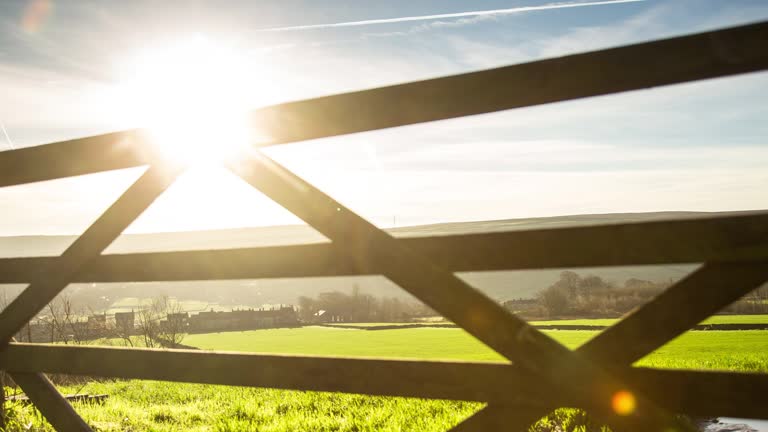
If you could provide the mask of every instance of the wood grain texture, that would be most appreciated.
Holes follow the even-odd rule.
[[[768,260],[768,213],[725,217],[618,224],[611,225],[409,238],[396,239],[404,246],[426,256],[443,268],[456,272],[605,266],[692,263],[714,261],[747,262]],[[75,275],[74,282],[122,282],[315,277],[382,274],[382,269],[378,262],[359,259],[351,260],[338,245],[326,243],[214,250],[101,255],[95,258]],[[29,283],[42,268],[46,268],[58,258],[52,257],[0,258],[0,283]]]

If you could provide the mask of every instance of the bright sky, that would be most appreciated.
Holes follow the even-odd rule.
[[[167,2],[79,1],[0,2],[0,139],[0,149],[29,146],[135,126],[138,118],[128,115],[123,74],[142,53],[199,38],[224,48],[250,66],[251,86],[239,95],[249,107],[481,69],[768,19],[768,1],[712,0],[569,2],[539,0],[362,2],[355,0],[252,2]],[[674,210],[714,211],[768,209],[768,74],[762,73],[381,131],[269,149],[268,153],[376,224],[386,226],[455,221],[577,214]],[[129,229],[134,232],[205,229],[296,223],[296,219],[223,171],[199,168],[185,176]],[[140,169],[0,189],[0,235],[77,233],[82,231],[140,173]],[[217,57],[204,57],[208,63],[221,64]]]

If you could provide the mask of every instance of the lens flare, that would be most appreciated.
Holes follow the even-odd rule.
[[[634,395],[628,391],[623,390],[615,393],[612,398],[611,402],[612,408],[616,414],[623,416],[631,415],[635,411],[636,407],[636,401]]]
[[[21,27],[23,31],[29,34],[37,33],[43,26],[49,17],[52,11],[52,3],[48,0],[31,0],[24,9],[23,15],[21,21]]]

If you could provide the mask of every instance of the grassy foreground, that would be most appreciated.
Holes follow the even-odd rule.
[[[91,382],[84,385],[62,388],[63,392],[105,393],[109,395],[103,406],[76,404],[76,409],[99,431],[245,431],[249,430],[272,431],[445,431],[483,406],[479,403],[258,389],[131,380],[111,382]],[[298,329],[282,329],[191,335],[183,342],[205,349],[298,354],[501,361],[500,357],[460,329],[426,328],[371,331],[309,327]],[[638,365],[666,368],[724,369],[768,373],[768,331],[708,331],[687,333],[639,362]],[[553,430],[555,424],[564,426],[564,430],[601,430],[597,425],[586,425],[581,413],[575,410],[559,410],[537,425],[536,431]],[[16,423],[15,430],[50,430],[49,426],[29,407],[14,406],[13,412]],[[582,331],[549,331],[548,334],[574,349],[598,333]]]
[[[106,393],[111,395],[103,405],[76,404],[77,411],[94,427],[103,431],[251,431],[287,431],[296,430],[319,431],[354,431],[373,430],[392,431],[404,430],[445,431],[482,406],[476,403],[427,400],[404,398],[370,397],[355,395],[245,388],[132,380],[119,382],[89,383],[80,391],[92,393]],[[48,430],[40,419],[27,412],[25,416],[36,423],[33,430]],[[75,391],[79,388],[67,387],[63,391]]]

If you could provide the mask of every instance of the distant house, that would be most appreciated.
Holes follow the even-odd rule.
[[[223,331],[241,330],[287,326],[298,324],[298,319],[296,311],[292,306],[282,306],[275,309],[256,309],[234,310],[230,312],[216,311],[201,312],[188,318],[188,329],[192,332]]]
[[[106,314],[98,314],[96,315],[90,315],[87,320],[87,324],[89,329],[96,329],[100,330],[106,328]]]
[[[161,327],[168,329],[173,329],[174,332],[184,332],[188,329],[189,323],[189,319],[190,315],[186,312],[180,312],[178,313],[171,313],[167,314],[166,319],[160,321]]]
[[[531,299],[517,298],[519,299],[514,299],[503,302],[503,307],[511,312],[516,313],[522,313],[531,312],[536,310],[540,308],[540,302],[536,299]]]
[[[189,316],[189,313],[185,312],[180,312],[182,313],[171,313],[167,315],[167,321],[174,324],[178,323],[182,323],[188,320]]]
[[[134,329],[135,325],[135,315],[134,310],[130,312],[117,312],[114,314],[116,327],[122,330],[130,330]]]
[[[349,322],[353,321],[351,316],[340,311],[332,308],[325,310],[320,310],[313,315],[314,321],[321,323],[344,322]]]

